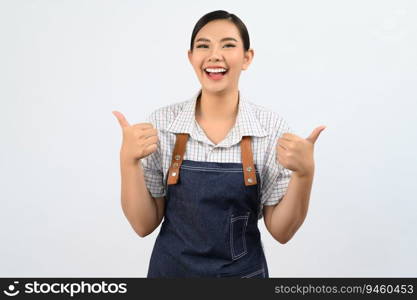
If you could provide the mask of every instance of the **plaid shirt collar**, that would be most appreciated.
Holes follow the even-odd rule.
[[[212,145],[216,147],[229,147],[241,141],[242,136],[250,136],[263,137],[269,135],[263,128],[253,110],[240,91],[239,92],[239,97],[238,112],[235,126],[231,129],[226,138],[216,145],[211,141],[207,137],[195,119],[195,112],[197,99],[201,92],[201,88],[190,100],[186,101],[181,112],[177,116],[172,123],[168,126],[167,131],[174,133],[188,133],[192,138]]]

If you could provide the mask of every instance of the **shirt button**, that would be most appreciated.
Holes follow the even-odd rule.
[[[253,179],[252,178],[248,178],[248,182],[251,183],[253,182]]]
[[[248,166],[250,167],[247,167],[247,171],[249,172],[252,171],[252,167]]]
[[[173,167],[178,167],[179,165],[176,161],[174,164],[173,162]]]
[[[175,154],[175,160],[180,160],[181,156],[177,154],[176,156]]]
[[[177,173],[176,172],[172,172],[171,174],[172,176],[176,176]]]

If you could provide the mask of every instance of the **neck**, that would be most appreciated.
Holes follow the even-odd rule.
[[[223,121],[232,120],[237,116],[239,100],[239,90],[226,91],[221,93],[212,93],[208,92],[203,89],[197,102],[196,107],[196,118],[202,120]]]

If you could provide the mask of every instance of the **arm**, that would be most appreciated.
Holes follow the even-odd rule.
[[[293,172],[285,195],[282,200],[278,204],[271,206],[264,206],[264,211],[263,213],[265,225],[267,229],[274,238],[282,244],[287,243],[301,226],[305,219],[307,214],[311,189],[313,180],[313,174],[310,175],[300,176],[297,172]]]
[[[134,230],[139,236],[143,237],[151,233],[160,223],[163,217],[165,201],[164,197],[154,199],[147,189],[142,163],[148,164],[148,158],[159,154],[159,142],[158,131],[154,126],[155,121],[150,116],[147,122],[130,125],[122,113],[116,111],[112,111],[118,120],[122,130],[123,138],[120,154],[121,186],[121,203],[123,212]],[[153,168],[158,168],[158,165]]]
[[[139,236],[144,237],[154,231],[160,224],[164,215],[165,201],[164,197],[153,198],[146,187],[142,165],[140,159],[138,163],[123,161],[122,156],[120,162],[121,166],[121,203],[124,214],[135,231]]]
[[[273,237],[278,241],[283,244],[288,242],[303,223],[307,214],[314,173],[314,162],[313,155],[314,145],[319,135],[325,126],[318,127],[305,139],[290,133],[285,133],[278,139],[277,152],[277,160],[283,167],[293,171],[286,193],[278,205],[268,207],[264,207],[264,219],[265,225]]]

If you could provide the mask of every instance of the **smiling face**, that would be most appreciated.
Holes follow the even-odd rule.
[[[206,24],[197,34],[194,40],[193,51],[188,50],[188,58],[194,69],[204,90],[211,93],[221,93],[238,89],[238,83],[241,71],[247,69],[253,59],[254,51],[251,49],[245,52],[243,43],[237,27],[231,21],[225,20],[215,20]],[[224,75],[214,72],[214,69],[209,75],[205,70],[209,67],[217,67],[227,69]]]

